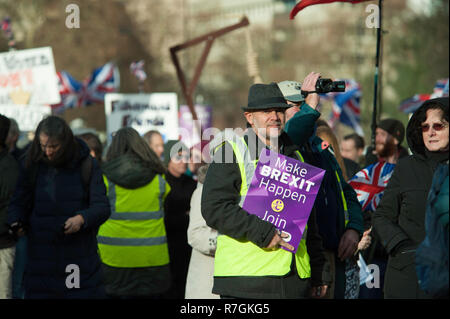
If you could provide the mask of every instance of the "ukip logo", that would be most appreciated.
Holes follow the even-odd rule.
[[[275,199],[271,204],[271,207],[273,211],[278,213],[282,211],[284,208],[284,203],[283,201],[279,199]]]

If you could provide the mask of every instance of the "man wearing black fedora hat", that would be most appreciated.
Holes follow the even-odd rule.
[[[288,234],[278,231],[274,225],[251,214],[242,208],[246,193],[251,182],[259,155],[264,147],[290,157],[299,159],[299,149],[283,131],[285,122],[285,110],[289,107],[276,83],[255,84],[250,87],[247,106],[242,107],[248,128],[242,137],[232,133],[214,148],[210,146],[213,160],[207,172],[204,184],[201,205],[202,214],[208,226],[219,231],[215,260],[213,293],[226,297],[243,298],[306,298],[311,287],[321,287],[325,284],[322,279],[322,273],[325,267],[325,259],[323,253],[322,240],[318,233],[315,217],[315,208],[312,209],[307,225],[306,246],[300,246],[295,254],[282,249],[281,246],[293,250],[292,246],[283,240]],[[310,154],[303,151],[300,155],[306,162],[310,161]]]

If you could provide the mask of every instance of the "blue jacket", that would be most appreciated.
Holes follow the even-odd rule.
[[[286,123],[285,130],[295,144],[310,148],[314,156],[316,166],[326,170],[319,192],[316,198],[315,205],[317,212],[317,223],[319,228],[319,232],[323,239],[324,248],[331,250],[337,250],[340,239],[346,229],[355,229],[361,236],[364,230],[362,211],[355,192],[351,186],[345,181],[340,168],[332,151],[331,147],[322,147],[322,140],[315,135],[315,122],[320,117],[320,113],[313,109],[304,102],[299,111]],[[341,194],[341,188],[343,192],[347,204],[348,214],[348,222],[345,226],[345,215],[344,206]],[[336,171],[339,176],[339,182],[336,176]]]
[[[62,167],[52,167],[43,162],[39,162],[35,185],[31,185],[30,170],[26,170],[22,167],[17,186],[8,211],[8,223],[11,224],[17,221],[21,221],[27,225],[28,245],[27,257],[28,261],[25,272],[25,298],[105,298],[104,288],[102,282],[101,265],[97,250],[96,234],[99,226],[110,217],[110,208],[100,168],[94,159],[93,162],[89,187],[89,194],[86,193],[81,176],[81,164],[83,159],[89,156],[89,149],[83,141],[77,139],[77,143],[81,145],[79,155],[74,158]],[[67,219],[81,213],[85,222],[81,229],[76,233],[64,236],[63,225]],[[79,275],[79,288],[68,288],[66,283],[77,283],[75,278]]]

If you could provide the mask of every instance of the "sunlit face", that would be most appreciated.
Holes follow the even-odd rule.
[[[385,145],[390,137],[390,134],[386,131],[385,130],[380,128],[376,128],[375,142],[376,152],[379,154],[384,149]]]
[[[285,120],[286,122],[290,120],[300,109],[301,103],[297,103],[286,100],[286,102],[289,106],[290,105],[292,106],[286,110],[285,113]]]
[[[150,139],[149,144],[150,148],[154,151],[160,159],[164,151],[164,142],[160,134],[153,134]]]
[[[375,143],[375,148],[377,155],[381,157],[385,157],[392,156],[394,153],[396,149],[397,145],[397,139],[395,138],[386,131],[385,130],[380,128],[376,128]]]
[[[443,114],[442,110],[438,109],[429,109],[426,114],[427,116],[426,121],[421,124],[422,128],[422,134],[425,147],[430,151],[444,151],[449,149],[449,123],[443,119]]]
[[[42,150],[49,161],[53,161],[55,158],[58,151],[60,150],[61,146],[60,142],[57,141],[53,139],[50,139],[45,133],[41,133],[39,136],[40,144]]]
[[[279,137],[282,132],[284,128],[285,120],[285,109],[269,109],[267,110],[256,111],[250,112],[245,112],[244,114],[247,120],[251,125],[258,137],[262,139],[266,144],[270,145],[270,140]]]
[[[342,141],[340,145],[340,149],[342,157],[353,160],[353,161],[358,162],[360,155],[361,151],[356,148],[354,139],[349,138],[351,139],[342,140]]]

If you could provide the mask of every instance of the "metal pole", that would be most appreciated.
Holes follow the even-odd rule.
[[[371,146],[375,149],[375,135],[377,120],[377,107],[378,85],[379,66],[380,54],[381,35],[382,29],[382,0],[379,0],[379,23],[377,31],[376,57],[375,65],[374,86],[374,90],[373,109],[371,129],[372,129],[371,142]]]

